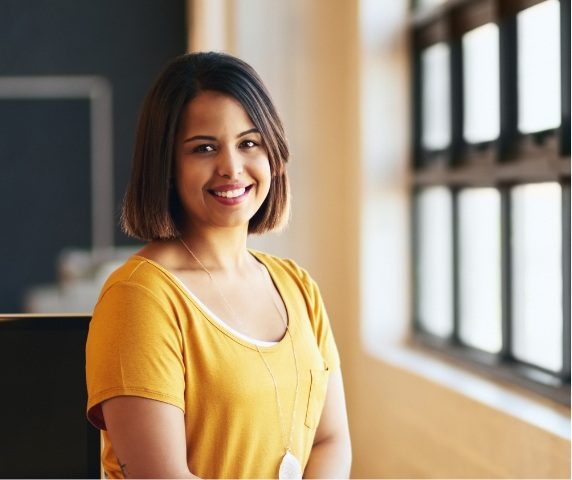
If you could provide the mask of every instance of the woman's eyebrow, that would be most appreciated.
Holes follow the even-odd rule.
[[[212,136],[202,135],[198,135],[185,139],[183,143],[185,143],[196,140],[201,140],[216,141],[216,137]]]
[[[259,130],[255,127],[238,134],[236,138],[239,138],[245,135],[252,133],[259,133]]]
[[[183,143],[191,142],[192,141],[199,140],[216,141],[217,139],[216,137],[207,135],[198,135],[185,139]],[[235,137],[238,138],[253,133],[259,133],[259,130],[255,127],[240,133]]]

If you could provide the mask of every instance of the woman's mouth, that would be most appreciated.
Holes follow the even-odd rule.
[[[240,187],[232,189],[213,189],[208,191],[216,200],[225,205],[234,205],[242,202],[247,197],[249,192],[253,186],[253,184],[245,187]]]

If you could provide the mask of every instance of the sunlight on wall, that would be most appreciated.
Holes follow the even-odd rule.
[[[361,339],[366,349],[379,352],[383,345],[403,338],[408,330],[410,311],[409,261],[409,207],[407,173],[409,154],[409,103],[409,97],[408,58],[405,53],[407,32],[404,22],[407,16],[407,2],[380,2],[376,0],[360,1],[360,105],[360,118],[362,151],[361,226],[360,238],[361,244]]]

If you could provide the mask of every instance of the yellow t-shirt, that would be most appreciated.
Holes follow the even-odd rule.
[[[188,467],[193,474],[203,478],[277,478],[279,465],[288,442],[296,389],[296,372],[292,349],[294,345],[299,373],[299,387],[294,416],[291,450],[305,469],[324,402],[329,373],[339,366],[339,356],[326,312],[317,286],[307,273],[293,262],[258,252],[250,251],[268,270],[287,308],[290,334],[273,346],[258,346],[276,379],[282,412],[282,428],[279,416],[273,381],[255,345],[236,335],[208,315],[170,272],[152,261],[135,255],[110,276],[103,288],[91,320],[86,350],[86,370],[88,394],[88,419],[103,432],[104,446],[102,461],[107,477],[122,478],[121,471],[105,428],[100,403],[108,399],[123,395],[138,396],[165,402],[181,408],[185,414]]]

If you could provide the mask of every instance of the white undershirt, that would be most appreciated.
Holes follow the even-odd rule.
[[[250,343],[260,346],[267,347],[275,345],[280,342],[276,341],[267,341],[253,338],[238,331],[229,325],[215,314],[192,292],[181,279],[174,275],[173,275],[182,287],[209,317],[216,321],[222,327],[234,335]]]

